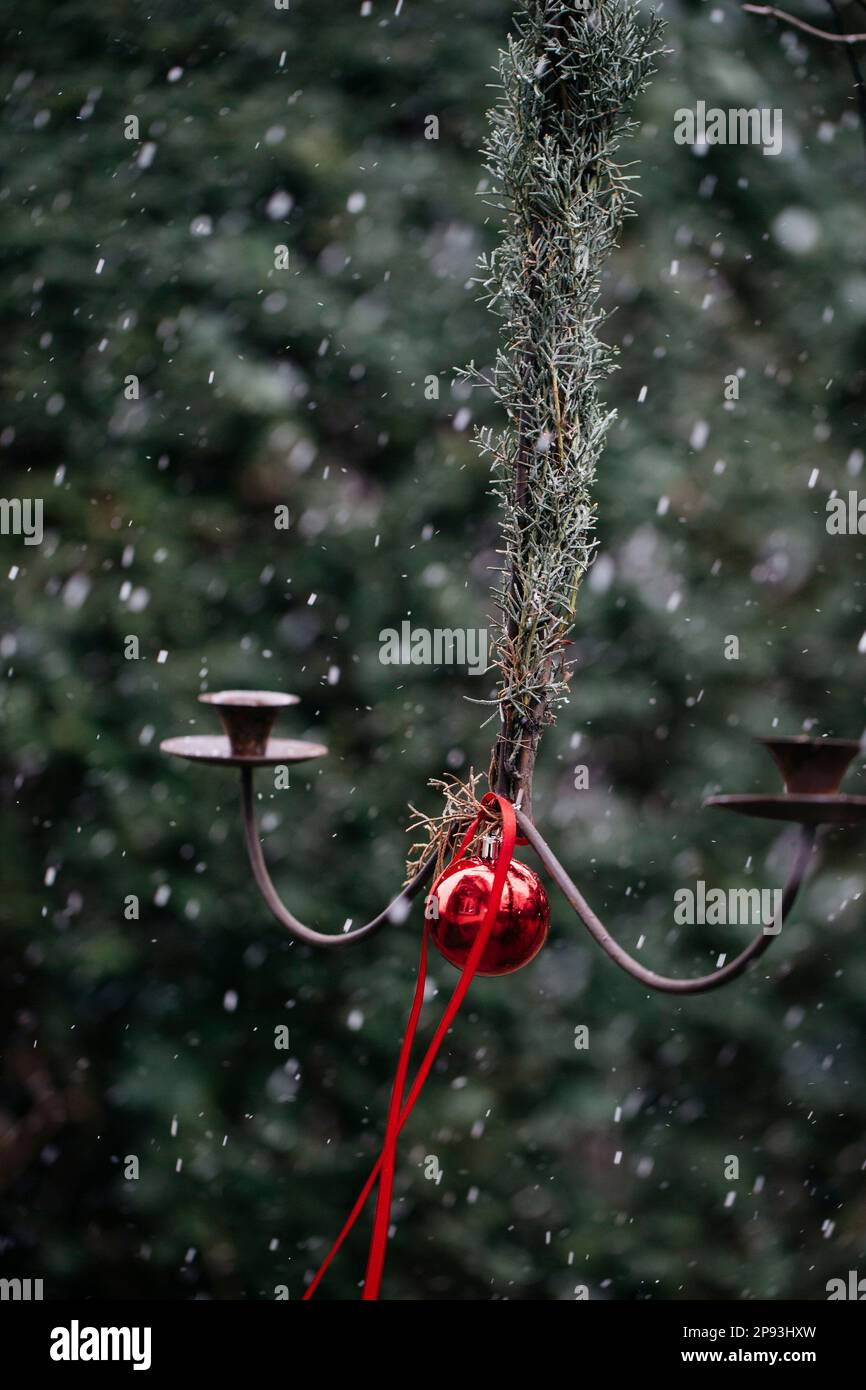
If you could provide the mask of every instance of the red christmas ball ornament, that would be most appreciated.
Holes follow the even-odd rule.
[[[478,975],[495,976],[510,973],[529,963],[543,946],[549,928],[549,901],[538,876],[525,864],[512,859],[506,878],[499,911],[479,963]],[[425,912],[432,941],[446,960],[462,970],[487,910],[494,881],[495,862],[470,857],[445,870],[430,891]]]

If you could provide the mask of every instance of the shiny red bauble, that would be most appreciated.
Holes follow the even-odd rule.
[[[517,970],[532,960],[544,944],[549,927],[549,905],[546,893],[537,875],[525,864],[513,860],[509,866],[499,911],[479,963],[478,974],[488,976],[502,975]],[[464,966],[489,904],[494,878],[495,862],[470,857],[444,872],[431,889],[425,913],[432,941],[444,957],[459,969]]]

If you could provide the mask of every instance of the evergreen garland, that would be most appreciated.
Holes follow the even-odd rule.
[[[509,418],[503,431],[478,430],[477,443],[490,458],[503,515],[503,568],[496,594],[502,618],[497,643],[500,727],[491,762],[491,786],[513,798],[523,789],[523,808],[531,813],[532,773],[541,732],[567,694],[571,672],[565,656],[578,590],[593,553],[594,510],[591,489],[611,414],[599,403],[598,384],[611,370],[612,351],[597,336],[605,315],[599,305],[601,272],[630,210],[629,186],[635,176],[614,159],[622,138],[635,128],[625,113],[650,76],[662,26],[656,17],[640,23],[631,0],[600,0],[591,7],[579,0],[531,0],[514,19],[514,33],[499,58],[500,95],[490,114],[490,132],[483,154],[492,182],[484,196],[505,215],[499,246],[480,262],[485,300],[502,321],[500,345],[491,379],[470,365],[462,374],[473,383],[489,386]]]

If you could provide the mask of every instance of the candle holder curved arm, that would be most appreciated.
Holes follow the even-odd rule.
[[[404,921],[406,907],[433,875],[436,855],[432,853],[405,887],[375,919],[352,930],[334,934],[319,932],[299,921],[282,902],[268,872],[256,824],[253,784],[253,769],[302,763],[326,755],[327,748],[313,743],[270,737],[279,710],[297,702],[297,697],[283,692],[232,690],[198,696],[201,702],[217,708],[226,736],[186,735],[161,741],[163,753],[200,764],[241,770],[242,808],[246,845],[257,888],[276,919],[297,939],[317,947],[342,947],[369,935],[387,923]],[[783,892],[781,919],[785,921],[807,871],[819,824],[866,825],[866,797],[841,794],[839,788],[846,770],[863,748],[859,741],[799,735],[758,739],[771,754],[784,778],[784,794],[715,795],[703,804],[742,815],[799,823],[801,828],[793,865]],[[730,963],[707,975],[686,980],[663,976],[645,967],[619,946],[590,907],[532,821],[517,805],[518,827],[595,941],[623,970],[652,989],[675,994],[703,993],[739,975],[766,950],[775,933],[763,932]]]
[[[364,925],[338,934],[320,932],[307,926],[294,916],[282,902],[273,883],[266,865],[256,822],[253,787],[253,768],[241,767],[241,790],[242,812],[246,845],[256,885],[274,917],[296,938],[310,945],[321,947],[342,947],[370,935],[389,921],[402,921],[405,915],[401,905],[410,903],[432,875],[436,857],[431,855],[405,887],[380,914]]]
[[[589,905],[540,833],[522,812],[517,812],[517,819],[520,830],[593,938],[616,964],[633,978],[658,991],[675,994],[696,994],[715,989],[741,974],[751,962],[762,955],[777,933],[761,933],[731,962],[707,975],[683,979],[661,975],[642,965],[616,942]],[[801,825],[793,864],[783,891],[781,914],[783,923],[792,907],[808,868],[818,829],[813,825]]]

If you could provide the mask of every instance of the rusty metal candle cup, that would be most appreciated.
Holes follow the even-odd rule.
[[[722,795],[708,798],[703,805],[756,817],[797,822],[803,825],[838,824],[858,824],[866,822],[866,797],[845,795],[838,791],[843,777],[856,756],[864,751],[859,741],[799,735],[764,737],[755,740],[768,749],[782,774],[785,790],[781,795]]]
[[[838,792],[842,780],[851,763],[862,749],[858,741],[832,738],[818,739],[807,736],[765,737],[755,740],[768,749],[781,771],[787,794],[806,795],[833,795]]]
[[[236,757],[260,757],[265,755],[273,726],[280,711],[285,708],[299,703],[299,697],[287,693],[259,691],[230,690],[199,695],[199,702],[216,707],[227,736],[232,754]]]
[[[281,692],[229,690],[199,695],[200,702],[212,706],[217,710],[225,730],[225,737],[210,735],[189,735],[164,740],[160,746],[163,753],[206,764],[250,768],[296,763],[324,756],[328,749],[322,745],[297,740],[271,737],[271,731],[280,711],[300,702],[296,695]]]

